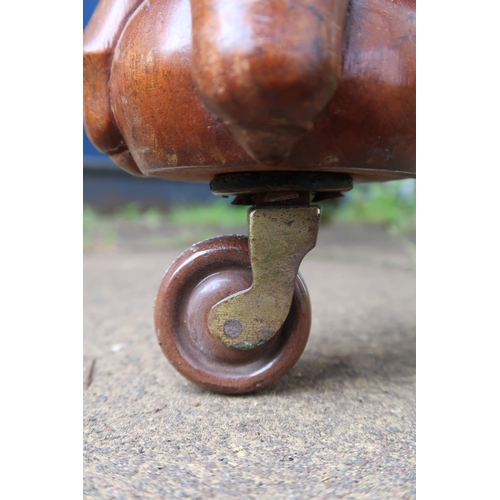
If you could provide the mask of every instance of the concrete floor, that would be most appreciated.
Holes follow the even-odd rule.
[[[305,259],[300,269],[309,288],[313,309],[313,323],[310,338],[303,356],[286,376],[262,392],[243,396],[227,396],[209,393],[188,382],[170,366],[157,345],[152,322],[153,305],[158,285],[167,267],[183,249],[142,245],[118,245],[112,253],[91,253],[84,257],[84,381],[93,365],[92,381],[84,391],[84,497],[101,499],[240,498],[290,499],[333,498],[362,499],[415,498],[415,269],[411,242],[390,237],[381,230],[336,226],[321,229],[318,245]]]

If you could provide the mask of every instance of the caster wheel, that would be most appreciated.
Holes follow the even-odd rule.
[[[183,375],[194,383],[213,392],[228,393],[247,393],[262,389],[280,378],[297,362],[307,343],[311,322],[311,309],[308,293],[301,275],[297,276],[292,303],[289,314],[280,330],[265,344],[244,351],[225,346],[210,334],[207,325],[208,315],[213,305],[231,295],[249,288],[252,283],[252,277],[247,238],[243,236],[222,236],[197,243],[180,255],[168,270],[161,283],[155,303],[154,320],[158,340],[164,354],[173,366]]]

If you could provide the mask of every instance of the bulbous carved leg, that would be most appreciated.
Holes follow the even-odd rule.
[[[283,161],[297,141],[312,129],[314,120],[332,97],[340,79],[342,52],[342,41],[348,0],[263,0],[258,2],[247,0],[191,0],[193,34],[192,57],[192,73],[203,102],[223,120],[241,146],[256,160],[267,165],[275,165]]]

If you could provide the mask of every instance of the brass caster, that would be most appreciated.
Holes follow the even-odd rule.
[[[293,301],[287,318],[277,334],[269,342],[249,350],[240,350],[225,346],[210,334],[208,328],[208,316],[212,306],[228,296],[251,287],[252,277],[247,237],[241,236],[222,236],[195,244],[178,257],[163,278],[156,300],[154,316],[155,328],[162,351],[173,366],[183,375],[194,383],[214,392],[229,393],[245,393],[262,389],[281,377],[296,363],[303,351],[308,339],[311,321],[311,311],[309,297],[305,284],[299,274],[294,285]]]
[[[307,206],[253,208],[249,210],[249,238],[242,236],[223,236],[197,243],[180,255],[166,273],[161,283],[155,303],[154,321],[159,344],[166,357],[179,372],[194,383],[214,392],[229,393],[245,393],[262,389],[283,376],[299,359],[307,343],[311,321],[311,308],[307,290],[298,268],[303,257],[315,245],[319,222],[319,208]]]

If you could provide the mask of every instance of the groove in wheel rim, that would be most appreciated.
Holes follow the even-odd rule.
[[[214,304],[231,294],[249,288],[252,280],[247,238],[243,236],[223,236],[197,243],[180,255],[165,274],[159,289],[155,304],[155,328],[162,351],[176,369],[191,381],[211,391],[227,393],[244,393],[262,389],[281,377],[297,362],[305,347],[309,334],[311,319],[310,303],[306,287],[299,273],[296,282],[294,296],[290,312],[282,327],[276,335],[264,345],[245,351],[225,347],[209,333],[207,325],[208,313]]]

